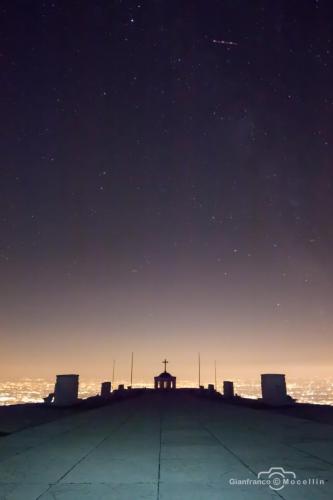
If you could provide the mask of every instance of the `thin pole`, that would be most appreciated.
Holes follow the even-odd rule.
[[[115,362],[116,364],[115,360],[113,360],[113,364],[112,375],[112,386],[114,385],[115,375]]]
[[[133,353],[132,351],[131,358],[131,369],[130,384],[132,388],[133,378]]]
[[[216,359],[214,362],[214,368],[215,384],[215,390],[217,390],[217,378],[216,363]]]
[[[199,388],[201,384],[201,366],[200,353],[198,353],[198,374]]]

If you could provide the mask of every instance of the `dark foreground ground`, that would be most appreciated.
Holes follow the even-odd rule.
[[[4,406],[0,406],[0,436],[2,436],[33,426],[49,422],[78,412],[72,409],[51,408],[41,404],[28,404],[21,404]]]
[[[92,410],[74,413],[48,423],[28,428],[0,439],[0,499],[13,500],[89,500],[135,500],[139,499],[170,500],[232,500],[245,499],[262,500],[278,498],[288,500],[317,500],[333,498],[333,426],[276,412],[249,408],[203,398],[180,392],[163,394],[148,392],[141,396]],[[298,480],[324,480],[325,484],[287,485],[275,492],[266,485],[233,485],[229,482],[243,480],[247,482],[254,480],[261,471],[267,471],[272,467],[282,467]]]

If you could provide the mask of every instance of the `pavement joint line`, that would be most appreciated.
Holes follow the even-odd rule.
[[[134,417],[131,415],[127,417],[127,418],[123,420],[119,426],[114,427],[110,433],[106,436],[96,445],[91,449],[80,459],[64,474],[57,480],[55,484],[57,484],[65,477],[79,464],[84,460],[100,446],[107,440],[108,440],[113,433],[118,430],[130,420]]]
[[[52,496],[54,499],[54,496],[52,492],[53,491],[50,491],[52,487],[55,484],[53,483],[49,483],[49,485],[38,497],[37,496],[35,500],[39,500],[45,493],[49,492]]]
[[[90,450],[61,476],[58,480],[53,483],[37,497],[36,496],[36,500],[39,500],[45,493],[50,492],[52,495],[52,492],[50,491],[53,486],[59,484],[60,481],[64,478],[92,453],[108,439],[109,439],[112,434],[119,429],[131,419],[135,417],[131,415],[124,419],[119,426],[114,427],[110,433],[106,436]]]
[[[296,450],[300,452],[309,457],[314,458],[322,462],[331,466],[333,466],[333,463],[312,453],[297,447],[298,446],[292,445],[287,445],[287,446]]]
[[[213,431],[212,431],[201,421],[199,421],[202,426],[219,444],[221,446],[232,455],[245,467],[249,470],[251,474],[255,476],[257,478],[258,476],[256,472],[234,452],[227,446],[215,435]],[[275,491],[274,492],[275,494],[283,500],[286,500],[284,496],[282,496],[279,492]]]
[[[61,431],[55,434],[51,439],[47,439],[48,442],[59,438],[59,437],[73,432],[73,430],[77,430],[86,425],[86,422],[82,422],[69,429]],[[44,440],[39,443],[35,445],[31,445],[17,452],[13,453],[12,457],[16,457],[29,451],[33,449],[37,449],[44,445]],[[10,436],[15,436],[19,433],[31,429],[27,427],[9,435]],[[57,421],[51,421],[32,427],[46,426]],[[0,463],[4,461],[8,460],[8,457],[0,458]],[[68,418],[70,419],[75,415],[69,415],[63,418]]]

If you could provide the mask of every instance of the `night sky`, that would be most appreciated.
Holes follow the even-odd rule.
[[[161,360],[169,356],[169,370],[184,379],[196,381],[196,356],[201,351],[204,378],[212,376],[214,359],[218,362],[219,377],[258,375],[264,370],[303,376],[331,373],[333,344],[333,225],[332,167],[333,65],[332,1],[163,0],[71,1],[10,0],[1,3],[1,69],[0,298],[0,377],[54,377],[55,373],[78,372],[83,377],[109,377],[116,358],[119,377],[128,376],[131,350],[135,352],[135,376],[148,381],[163,368]]]

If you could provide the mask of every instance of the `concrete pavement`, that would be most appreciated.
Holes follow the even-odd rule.
[[[176,390],[176,393],[159,394],[152,392],[108,406],[71,416],[0,438],[0,500],[109,500],[151,500],[235,500],[242,499],[265,500],[281,498],[287,500],[317,500],[333,498],[333,426],[322,424],[262,410],[256,410],[200,398]],[[250,485],[245,483],[255,480],[260,471],[266,471],[271,467],[281,467],[296,475],[297,480],[324,480],[326,484],[288,485],[275,492],[266,485]],[[243,485],[232,485],[229,480],[244,481]]]

